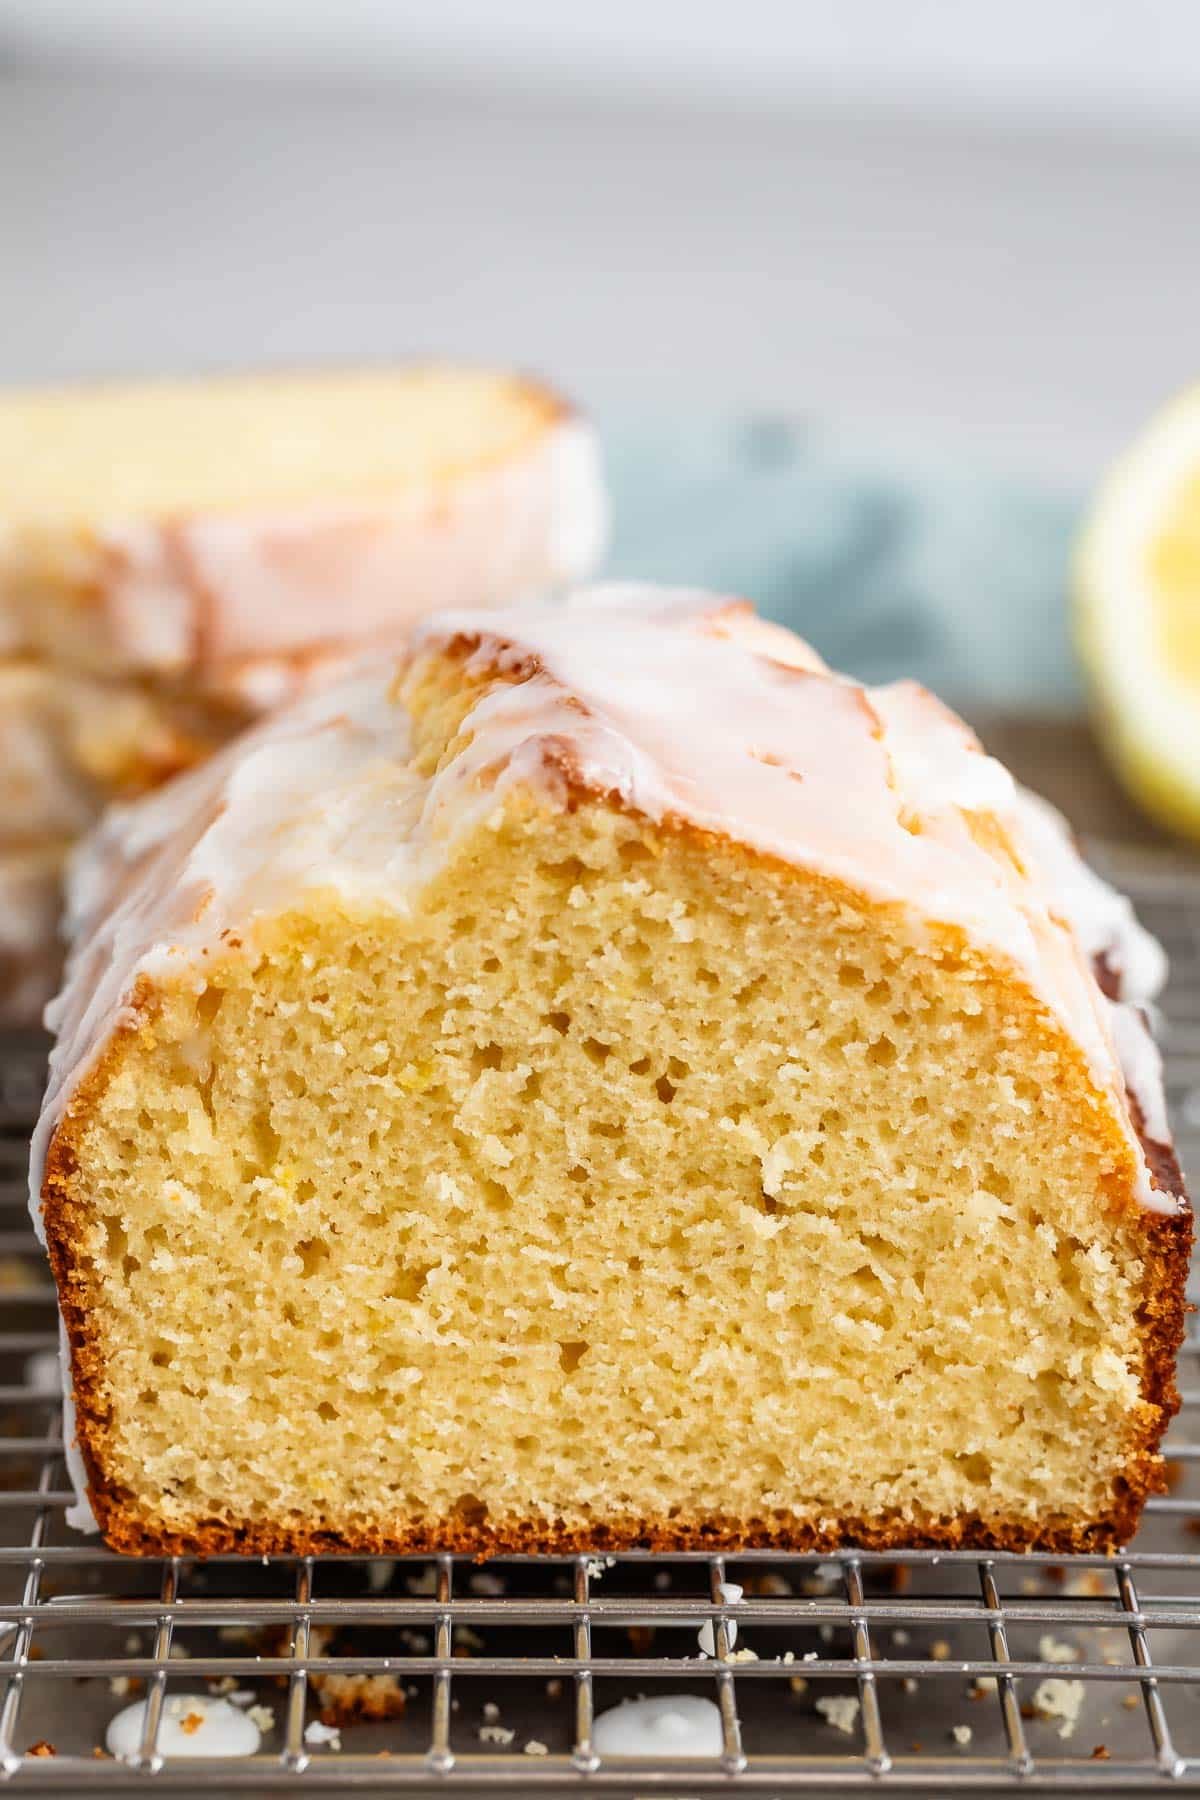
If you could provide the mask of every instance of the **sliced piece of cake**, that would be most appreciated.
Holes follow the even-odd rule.
[[[0,852],[48,837],[68,838],[89,829],[109,799],[133,797],[208,755],[252,718],[251,710],[168,695],[133,681],[108,681],[40,661],[0,658]]]
[[[590,573],[604,541],[606,510],[594,435],[561,397],[530,379],[480,368],[416,365],[10,392],[0,400],[0,647],[106,672],[188,676],[194,686],[225,692],[228,666],[252,658],[356,644],[397,631],[434,605],[489,605]]]
[[[1172,1411],[1191,1218],[1169,1147],[1156,1055],[1134,1004],[1159,967],[1122,903],[1085,877],[1054,818],[1033,809],[955,717],[910,683],[869,690],[829,673],[804,645],[734,604],[653,589],[591,593],[569,607],[442,615],[421,629],[401,666],[360,670],[107,824],[74,884],[77,935],[32,1175],[70,1343],[78,1473],[109,1543],[132,1551],[560,1551],[591,1547],[972,1545],[1068,1551],[1120,1544],[1163,1479],[1158,1444]]]

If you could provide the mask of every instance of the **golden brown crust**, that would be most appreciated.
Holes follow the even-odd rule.
[[[1144,1498],[1126,1477],[1110,1511],[1101,1518],[1034,1522],[973,1514],[947,1519],[857,1517],[823,1520],[784,1515],[745,1519],[724,1516],[641,1519],[622,1514],[576,1527],[537,1517],[493,1524],[462,1519],[400,1522],[388,1529],[334,1531],[259,1522],[204,1521],[185,1533],[139,1517],[107,1490],[93,1495],[98,1519],[109,1547],[131,1555],[221,1555],[226,1554],[308,1556],[347,1554],[371,1557],[451,1553],[484,1560],[507,1555],[565,1555],[642,1550],[664,1553],[769,1550],[822,1553],[847,1547],[884,1553],[919,1548],[1040,1552],[1055,1555],[1115,1552],[1132,1537]]]
[[[1181,1405],[1176,1379],[1177,1354],[1183,1340],[1187,1313],[1186,1288],[1195,1225],[1180,1167],[1172,1147],[1156,1142],[1147,1135],[1142,1110],[1135,1093],[1127,1093],[1130,1116],[1141,1143],[1155,1188],[1180,1197],[1180,1209],[1172,1214],[1146,1213],[1144,1300],[1135,1323],[1142,1346],[1142,1397],[1156,1412],[1136,1446],[1126,1475],[1133,1509],[1132,1522],[1123,1535],[1126,1541],[1133,1533],[1146,1497],[1166,1490],[1166,1475],[1160,1447],[1164,1433]]]
[[[130,1021],[117,1028],[94,1066],[78,1084],[48,1144],[42,1187],[43,1222],[47,1252],[57,1289],[60,1314],[70,1350],[77,1442],[87,1476],[89,1496],[105,1538],[116,1547],[104,1519],[112,1497],[103,1466],[104,1439],[110,1421],[102,1398],[104,1365],[100,1337],[95,1325],[96,1277],[87,1259],[77,1253],[84,1240],[88,1221],[86,1201],[75,1192],[77,1169],[75,1133],[109,1080],[112,1067],[120,1060],[126,1038],[148,1027],[159,1003],[149,982],[140,978],[130,998]]]

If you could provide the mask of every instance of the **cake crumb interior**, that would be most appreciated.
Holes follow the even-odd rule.
[[[1140,1217],[1097,1199],[1115,1184],[1114,1138],[1099,1126],[1079,1057],[1021,989],[946,935],[805,873],[590,800],[563,812],[521,789],[462,841],[407,914],[321,892],[208,961],[205,977],[171,984],[109,1062],[103,1096],[77,1128],[74,1292],[88,1298],[97,1372],[87,1408],[113,1493],[152,1528],[186,1532],[206,1522],[362,1535],[421,1533],[452,1547],[484,1529],[495,1546],[525,1542],[531,1524],[629,1538],[667,1524],[683,1535],[716,1521],[753,1536],[865,1519],[909,1531],[967,1515],[1047,1532],[1110,1507],[1115,1466],[1153,1411],[1139,1396]]]

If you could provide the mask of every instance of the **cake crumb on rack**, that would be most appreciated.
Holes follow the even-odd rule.
[[[1038,1717],[1057,1723],[1059,1736],[1065,1740],[1073,1735],[1085,1699],[1083,1682],[1059,1677],[1048,1677],[1040,1683],[1033,1695],[1033,1709]]]
[[[483,1725],[479,1729],[478,1735],[480,1742],[487,1744],[493,1744],[504,1747],[509,1745],[513,1742],[515,1735],[515,1730],[492,1723]]]
[[[367,1591],[373,1594],[385,1593],[391,1583],[395,1569],[395,1561],[390,1559],[368,1561],[365,1573]]]
[[[548,1746],[536,1739],[529,1739],[524,1746],[524,1754],[541,1757],[549,1754]]]
[[[320,1702],[319,1718],[327,1725],[349,1725],[357,1720],[382,1721],[399,1717],[406,1711],[407,1698],[396,1676],[390,1672],[370,1673],[340,1673],[335,1671],[310,1673],[309,1683]]]
[[[507,1585],[503,1577],[494,1571],[486,1569],[473,1571],[469,1576],[467,1584],[469,1592],[484,1597],[501,1597],[505,1594]]]
[[[818,1699],[815,1703],[815,1709],[833,1728],[844,1734],[850,1735],[854,1732],[861,1706],[861,1701],[857,1696],[847,1695],[833,1695]]]
[[[807,1597],[818,1597],[832,1593],[841,1580],[842,1573],[840,1563],[820,1563],[812,1570],[804,1573],[800,1578],[800,1592]]]
[[[971,1743],[973,1736],[972,1728],[968,1725],[962,1724],[951,1727],[950,1737],[957,1746],[966,1747]]]
[[[1039,1659],[1045,1662],[1065,1663],[1079,1661],[1079,1652],[1076,1647],[1061,1640],[1056,1640],[1051,1634],[1047,1633],[1039,1637],[1038,1646]]]
[[[52,1744],[45,1740],[38,1740],[26,1749],[26,1756],[40,1758],[57,1756],[58,1752]]]
[[[273,1730],[275,1722],[274,1709],[264,1704],[258,1703],[246,1708],[246,1717],[265,1734]]]
[[[1086,1569],[1070,1577],[1067,1582],[1064,1591],[1068,1596],[1077,1597],[1106,1598],[1111,1591],[1105,1576],[1101,1571],[1094,1569]]]
[[[305,1727],[304,1742],[311,1747],[326,1747],[335,1753],[341,1750],[341,1738],[337,1727],[327,1725],[318,1719],[309,1722]]]

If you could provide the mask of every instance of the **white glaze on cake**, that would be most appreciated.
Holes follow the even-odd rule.
[[[1112,1008],[1094,982],[1089,957],[1102,949],[1144,988],[1154,960],[1130,912],[1095,878],[1083,876],[1065,830],[1047,848],[1047,822],[951,712],[911,682],[869,690],[829,673],[805,644],[735,604],[672,589],[588,589],[569,604],[444,614],[418,628],[409,658],[459,639],[480,669],[505,669],[514,682],[489,688],[466,720],[467,746],[429,780],[407,767],[409,730],[390,657],[368,663],[260,725],[211,761],[133,806],[113,811],[77,859],[70,887],[70,923],[75,942],[64,991],[47,1013],[58,1040],[33,1149],[30,1198],[39,1228],[42,1175],[48,1140],[79,1082],[125,1016],[138,978],[204,980],[204,964],[227,927],[241,934],[314,890],[332,890],[348,903],[406,909],[460,833],[492,816],[510,787],[531,786],[553,807],[577,784],[606,793],[656,821],[680,819],[839,881],[929,929],[950,925],[1004,966],[1077,1042],[1100,1099],[1127,1136],[1145,1208],[1170,1212],[1181,1202],[1153,1187],[1127,1111],[1126,1082],[1137,1092],[1150,1135],[1168,1141],[1158,1072],[1131,1008]]]
[[[1103,880],[1081,858],[1064,817],[1042,797],[1027,790],[1018,790],[1022,831],[1053,888],[1058,908],[1069,920],[1084,951],[1090,958],[1104,957],[1116,978],[1121,1001],[1143,1006],[1154,999],[1165,984],[1168,963],[1162,947],[1138,921],[1129,900]]]
[[[1116,997],[1103,1003],[1127,1090],[1136,1098],[1147,1138],[1170,1147],[1172,1136],[1166,1109],[1161,1055],[1150,1028],[1148,1010],[1165,983],[1169,967],[1162,947],[1139,922],[1128,899],[1101,879],[1080,855],[1066,820],[1042,796],[1017,788],[1019,825],[1027,856],[1036,859],[1054,895],[1054,905],[1070,925],[1089,963],[1103,962],[1116,986]]]
[[[607,537],[608,515],[596,435],[579,417],[569,416],[549,426],[520,454],[431,489],[269,510],[244,509],[158,521],[112,521],[95,528],[79,552],[74,581],[89,596],[75,642],[55,649],[107,670],[169,676],[183,673],[209,693],[241,698],[240,667],[321,649],[336,652],[402,633],[413,619],[435,606],[487,605],[577,580],[593,569]],[[40,649],[38,591],[24,579],[20,539],[0,537],[0,606],[4,638],[13,648]]]

